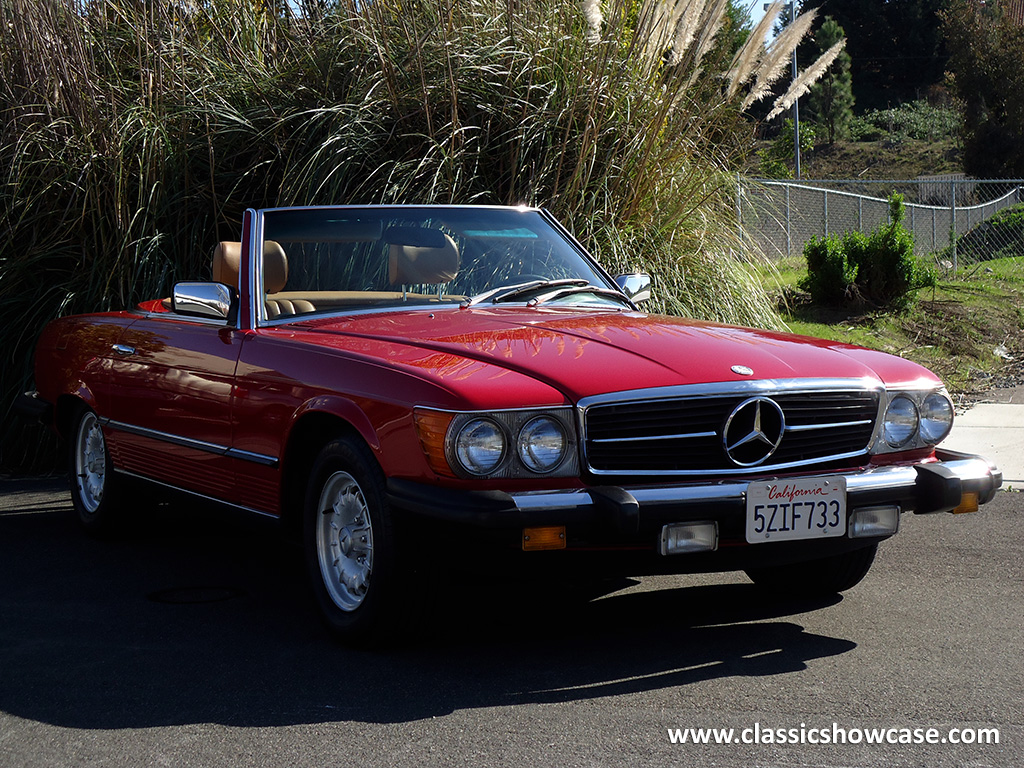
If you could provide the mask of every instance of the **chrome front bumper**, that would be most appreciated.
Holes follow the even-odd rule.
[[[697,484],[619,486],[593,486],[577,489],[518,492],[455,490],[403,480],[388,480],[389,499],[394,506],[414,514],[487,528],[509,528],[543,525],[593,524],[629,535],[660,527],[664,523],[692,520],[718,520],[726,532],[742,523],[749,479]],[[1002,483],[1002,472],[981,457],[937,449],[938,461],[913,465],[882,466],[846,472],[848,509],[880,505],[899,505],[900,510],[926,514],[956,510],[966,493],[976,494],[979,505],[990,501]]]
[[[1002,484],[1002,472],[980,457],[948,451],[938,451],[940,462],[907,466],[886,466],[845,474],[848,494],[853,506],[864,496],[880,496],[891,502],[899,501],[904,510],[922,514],[950,511],[958,506],[964,492],[978,493],[980,503],[987,503]],[[628,487],[621,490],[645,510],[653,507],[704,504],[745,504],[748,481],[730,481],[706,485],[680,485]],[[573,489],[574,490],[526,492],[509,494],[517,510],[527,513],[542,511],[577,510],[600,504],[607,489]]]

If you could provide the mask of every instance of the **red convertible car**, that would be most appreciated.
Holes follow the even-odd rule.
[[[140,478],[284,521],[300,533],[317,601],[331,629],[348,638],[368,637],[396,621],[412,578],[427,579],[438,563],[485,552],[489,564],[633,574],[744,570],[759,586],[785,594],[843,591],[862,580],[880,542],[898,532],[901,514],[978,510],[1000,487],[1002,474],[985,460],[937,448],[952,426],[953,408],[941,382],[926,369],[898,357],[833,342],[644,313],[639,307],[652,285],[647,275],[610,276],[546,211],[528,208],[452,206],[368,206],[249,210],[238,242],[221,242],[212,253],[211,281],[177,283],[170,298],[147,301],[134,310],[64,318],[48,325],[37,347],[34,391],[23,400],[68,440],[73,503],[85,528],[101,531],[133,508],[127,480]]]

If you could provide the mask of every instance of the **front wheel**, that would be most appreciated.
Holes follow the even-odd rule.
[[[92,534],[107,534],[116,526],[121,516],[122,489],[120,480],[114,472],[99,419],[94,411],[83,406],[76,416],[69,446],[69,477],[73,505],[83,529]]]
[[[877,552],[878,544],[862,548],[831,557],[779,566],[772,566],[745,570],[746,575],[757,585],[792,597],[818,597],[830,595],[848,590],[860,583],[870,570]]]
[[[379,637],[393,622],[398,613],[397,560],[392,519],[386,498],[384,475],[369,450],[355,437],[341,437],[327,444],[321,451],[313,466],[306,494],[303,528],[303,542],[307,569],[318,606],[327,625],[339,638],[357,642]]]

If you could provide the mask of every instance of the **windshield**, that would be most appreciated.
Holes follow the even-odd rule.
[[[352,309],[416,305],[547,302],[551,303],[624,308],[629,303],[539,211],[513,208],[433,207],[276,209],[263,213],[263,239],[265,319]]]

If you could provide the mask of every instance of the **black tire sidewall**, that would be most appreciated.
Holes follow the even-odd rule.
[[[87,416],[96,416],[95,412],[86,406],[80,406],[72,419],[73,427],[69,435],[67,456],[68,468],[68,476],[73,506],[80,524],[90,534],[106,534],[116,525],[118,508],[117,483],[114,477],[114,470],[104,434],[103,443],[105,465],[102,499],[95,510],[89,511],[82,499],[77,468],[77,455],[83,422]]]
[[[307,486],[303,509],[303,549],[308,577],[323,620],[335,635],[347,641],[358,642],[376,638],[392,625],[398,613],[397,557],[392,519],[387,501],[384,476],[373,456],[360,440],[352,437],[340,437],[324,446],[313,465]],[[317,548],[317,523],[320,496],[328,478],[338,471],[346,472],[356,480],[367,504],[373,536],[373,568],[365,597],[357,608],[348,612],[336,605],[324,584]]]

